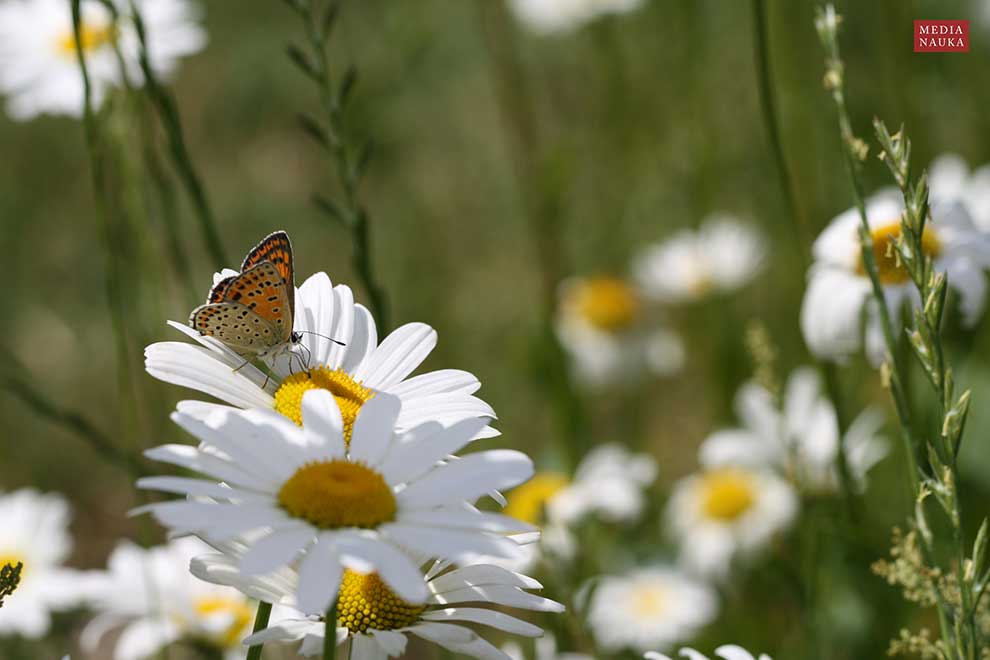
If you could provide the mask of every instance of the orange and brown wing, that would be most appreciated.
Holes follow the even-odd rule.
[[[268,321],[278,333],[280,342],[286,343],[291,340],[293,325],[293,308],[290,302],[294,297],[295,291],[290,289],[277,268],[272,262],[265,260],[232,278],[222,291],[222,302],[237,303],[243,305],[260,318]]]
[[[269,261],[274,265],[287,285],[294,291],[294,270],[292,250],[289,238],[285,231],[277,231],[264,238],[256,247],[251,250],[245,258],[241,268],[242,273],[262,262]]]
[[[217,282],[211,289],[207,298],[206,304],[218,303],[224,301],[226,290],[230,285],[239,275],[231,275]]]

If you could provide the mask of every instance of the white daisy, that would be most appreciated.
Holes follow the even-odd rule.
[[[510,0],[510,6],[520,21],[535,32],[547,34],[572,30],[601,16],[612,13],[624,13],[636,10],[644,0]]]
[[[742,467],[719,467],[688,476],[675,484],[667,508],[667,517],[672,532],[680,547],[680,563],[697,575],[724,580],[735,557],[751,555],[765,546],[774,535],[788,526],[796,514],[798,503],[795,493],[786,481],[768,472],[750,470]]]
[[[106,571],[92,571],[87,578],[87,599],[98,614],[84,629],[80,643],[89,652],[94,653],[103,635],[112,630],[122,629],[114,648],[114,660],[139,660],[153,656],[163,648],[181,639],[197,642],[221,651],[226,660],[242,659],[245,654],[241,642],[251,631],[255,608],[245,596],[235,589],[215,585],[198,579],[189,572],[190,560],[211,549],[199,539],[188,537],[172,541],[164,546],[143,549],[129,542],[120,543],[109,556]]]
[[[663,376],[672,374],[680,369],[684,361],[684,350],[680,337],[661,326],[644,305],[640,295],[630,283],[615,277],[590,277],[569,279],[561,285],[556,323],[556,331],[562,345],[569,355],[577,379],[591,386],[602,386],[636,379],[647,371]]]
[[[22,121],[44,113],[81,116],[83,111],[83,82],[77,59],[70,5],[66,0],[3,0],[0,4],[0,92],[7,96],[7,111],[14,118]],[[126,75],[136,85],[142,80],[138,59],[139,47],[137,34],[129,14],[129,2],[115,2],[122,18],[116,26],[107,8],[97,0],[83,0],[81,7],[81,39],[93,88],[94,104],[98,105],[111,87],[119,86],[124,79],[113,47],[116,43],[127,69]],[[144,20],[148,39],[150,64],[155,72],[162,75],[170,74],[180,58],[202,49],[206,41],[205,33],[198,24],[198,9],[186,0],[139,0],[138,6]]]
[[[724,660],[772,660],[767,654],[760,654],[757,658],[741,647],[736,645],[723,645],[716,649],[715,654]],[[708,657],[691,648],[681,648],[678,656],[692,660],[709,660]],[[648,652],[643,655],[648,660],[672,660],[669,656],[656,652]]]
[[[705,219],[698,231],[680,230],[663,243],[647,247],[634,260],[633,272],[635,278],[647,295],[658,301],[672,303],[696,301],[715,294],[732,292],[749,283],[764,267],[767,248],[765,239],[756,229],[729,215],[712,215]]]
[[[984,232],[990,232],[990,165],[984,165],[972,171],[964,159],[956,154],[944,154],[933,161],[928,171],[930,196],[933,203],[943,204],[957,202],[964,205],[977,228]]]
[[[592,656],[578,653],[558,652],[556,638],[550,634],[546,634],[534,642],[533,660],[594,660]],[[514,641],[504,643],[501,650],[513,660],[526,660],[526,655],[520,645]]]
[[[815,242],[808,286],[801,309],[801,325],[805,340],[813,354],[820,358],[840,361],[859,350],[865,344],[867,353],[874,364],[880,364],[885,350],[882,333],[870,283],[862,264],[858,230],[860,219],[856,209],[850,209],[834,219]],[[968,326],[974,325],[983,311],[986,289],[984,269],[990,266],[990,240],[977,231],[963,205],[959,203],[940,203],[932,204],[932,220],[927,224],[923,239],[923,249],[933,258],[936,270],[946,272],[950,287],[958,293],[963,323]],[[888,187],[870,198],[866,207],[880,279],[884,289],[885,301],[896,324],[904,304],[917,298],[916,291],[893,249],[893,243],[899,236],[903,202],[899,191]],[[864,338],[863,323],[866,314]]]
[[[838,461],[840,446],[837,415],[832,402],[823,394],[819,374],[811,368],[801,368],[794,371],[788,381],[781,410],[770,392],[754,382],[747,383],[737,393],[735,407],[743,427],[718,431],[707,438],[699,449],[700,461],[707,467],[733,465],[780,470],[803,487],[812,491],[834,491],[839,484]],[[878,410],[868,409],[859,415],[850,425],[841,443],[852,480],[857,488],[864,489],[867,472],[888,453],[887,443],[878,433],[883,424],[883,416]]]
[[[602,577],[593,593],[589,609],[588,622],[600,647],[607,652],[615,652],[626,647],[642,653],[655,648],[664,648],[691,637],[716,617],[718,606],[717,595],[710,587],[671,567],[657,566],[637,569],[622,576]]]
[[[48,632],[51,621],[51,612],[71,608],[79,603],[81,580],[79,572],[62,567],[72,548],[72,540],[68,531],[70,515],[68,503],[61,496],[53,494],[42,494],[32,489],[23,489],[0,495],[0,566],[22,564],[20,583],[14,593],[6,598],[0,611],[0,635],[18,634],[31,638],[40,638]]]
[[[474,565],[451,569],[445,562],[435,562],[425,576],[420,572],[419,580],[427,596],[422,603],[410,603],[390,589],[379,574],[344,570],[336,606],[337,623],[336,636],[338,645],[349,644],[348,656],[353,660],[368,660],[401,655],[405,649],[408,634],[433,642],[453,652],[480,658],[509,658],[462,623],[477,624],[528,637],[538,637],[543,631],[534,625],[490,608],[494,606],[514,607],[545,612],[562,612],[564,607],[553,601],[528,592],[543,588],[536,580],[494,565]],[[273,574],[259,577],[244,574],[240,569],[245,546],[235,544],[226,547],[223,552],[197,558],[193,563],[192,571],[207,580],[232,586],[263,599],[291,607],[299,607],[295,598],[300,575],[290,568],[283,568]],[[245,644],[302,641],[299,651],[302,655],[318,655],[324,646],[325,623],[319,610],[311,610],[309,615],[286,619],[248,638]]]
[[[449,455],[468,445],[486,421],[474,418],[446,427],[431,421],[399,435],[394,429],[401,401],[396,397],[380,393],[364,404],[353,424],[351,443],[345,442],[345,421],[334,397],[324,390],[307,391],[301,403],[303,427],[268,409],[242,410],[192,401],[181,404],[173,419],[202,442],[198,447],[167,445],[146,452],[149,457],[203,473],[208,480],[158,476],[141,480],[138,485],[213,501],[183,500],[148,505],[158,520],[178,533],[195,533],[214,542],[247,536],[250,544],[241,564],[245,573],[261,575],[300,560],[299,604],[305,612],[323,611],[334,600],[344,567],[361,572],[379,571],[383,580],[407,602],[422,602],[427,595],[418,566],[403,551],[424,557],[457,558],[470,552],[510,557],[516,554],[516,545],[501,534],[534,530],[530,526],[503,515],[479,512],[469,504],[484,494],[517,485],[532,476],[532,462],[522,453],[506,450],[484,451],[445,461]]]
[[[408,377],[432,351],[437,341],[436,331],[424,323],[409,323],[394,330],[379,346],[375,323],[367,309],[354,301],[351,289],[345,285],[333,286],[325,272],[310,276],[296,291],[294,330],[303,337],[294,351],[267,362],[273,375],[268,375],[217,340],[176,321],[169,324],[198,343],[162,342],[148,346],[145,352],[147,373],[164,381],[197,390],[240,408],[272,408],[301,424],[300,403],[304,392],[318,388],[334,394],[344,419],[347,438],[360,407],[379,392],[397,396],[403,403],[396,428],[402,432],[430,420],[447,425],[474,418],[495,419],[495,413],[487,403],[472,395],[481,387],[477,378],[468,372],[450,369],[429,372],[413,377]],[[477,437],[493,437],[499,432],[484,425]],[[215,281],[236,272],[227,270],[215,275]],[[310,366],[300,371],[300,363]]]

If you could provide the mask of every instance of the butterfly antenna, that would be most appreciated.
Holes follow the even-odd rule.
[[[297,330],[295,331],[301,334],[310,334],[318,336],[328,340],[340,346],[346,346],[346,343],[328,336],[317,333],[312,331],[302,330]]]

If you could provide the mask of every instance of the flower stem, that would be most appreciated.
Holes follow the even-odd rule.
[[[170,152],[174,166],[194,208],[207,250],[218,268],[232,265],[227,258],[203,184],[194,166],[186,144],[176,101],[171,94],[160,82],[150,63],[144,22],[136,4],[133,0],[130,3],[130,11],[135,27],[139,44],[139,62],[144,79],[144,87],[156,110],[167,137]]]
[[[265,602],[259,602],[252,633],[256,633],[266,628],[268,625],[272,607],[272,604]],[[260,660],[262,655],[263,644],[259,644],[249,647],[246,660]]]
[[[324,645],[323,646],[323,660],[335,660],[337,647],[336,638],[336,619],[337,602],[335,598],[334,602],[327,611],[325,618]]]

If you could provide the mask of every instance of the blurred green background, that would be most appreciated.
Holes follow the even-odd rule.
[[[524,31],[500,0],[346,1],[333,44],[334,66],[356,65],[360,76],[347,119],[351,132],[374,141],[374,158],[360,194],[371,214],[374,267],[388,295],[394,324],[417,320],[436,327],[441,341],[424,367],[469,369],[483,381],[481,395],[497,410],[502,438],[488,442],[525,448],[544,467],[560,463],[541,340],[546,284],[532,229],[532,195],[553,223],[559,261],[551,275],[626,273],[632,252],[720,209],[759,224],[771,241],[769,266],[754,284],[733,299],[670,310],[671,321],[688,343],[688,362],[681,374],[630,392],[621,388],[581,394],[590,439],[645,446],[660,460],[660,490],[696,467],[695,448],[708,432],[732,422],[731,395],[750,374],[743,330],[752,318],[766,323],[784,371],[809,361],[796,323],[804,282],[802,255],[825,223],[851,205],[831,106],[822,88],[822,54],[813,29],[814,2],[769,0],[769,42],[784,145],[801,218],[788,217],[761,109],[751,3],[733,0],[649,0],[639,12],[602,19],[565,36],[537,37]],[[168,258],[162,221],[154,212],[118,230],[120,257],[128,265],[126,306],[131,362],[123,389],[119,380],[104,282],[108,256],[95,208],[81,124],[68,118],[46,118],[19,125],[0,115],[0,253],[4,254],[3,346],[22,364],[31,382],[59,405],[81,412],[122,446],[138,450],[168,441],[188,441],[166,418],[176,400],[197,395],[158,383],[142,372],[142,346],[151,341],[180,338],[163,321],[185,319],[194,304]],[[270,230],[286,228],[293,240],[299,277],[322,270],[366,300],[352,269],[348,233],[309,204],[313,191],[336,195],[329,163],[296,123],[295,114],[315,108],[313,87],[284,57],[285,44],[301,35],[296,17],[276,0],[203,3],[210,46],[184,63],[173,81],[194,160],[207,186],[228,253],[237,259]],[[990,25],[979,23],[982,2],[839,2],[853,127],[868,138],[872,116],[907,125],[919,167],[943,152],[959,152],[974,166],[990,160]],[[17,397],[0,393],[4,437],[0,481],[5,491],[28,485],[66,494],[74,504],[75,567],[99,567],[119,537],[140,538],[140,524],[124,515],[137,501],[127,477],[70,434],[31,412]],[[870,561],[886,554],[889,531],[907,512],[898,445],[875,472],[861,510],[862,545],[828,560],[845,571],[828,584],[835,658],[881,658],[888,640],[917,613],[867,570]],[[776,652],[775,658],[801,658],[803,615],[773,563],[727,591],[722,617],[705,638],[712,644],[733,641]],[[956,333],[960,380],[976,389],[965,453],[969,514],[985,515],[990,491],[987,336],[985,322],[971,336]],[[970,54],[912,54],[913,18],[972,18]],[[889,404],[872,371],[856,361],[841,372],[848,413],[871,401]],[[216,265],[205,254],[191,210],[183,205],[180,225],[195,284],[205,293]],[[885,168],[871,157],[865,169],[869,188],[888,184]],[[532,140],[519,149],[517,112],[532,120]],[[511,64],[520,75],[517,98],[500,87]],[[644,538],[638,559],[657,549],[660,538]]]

